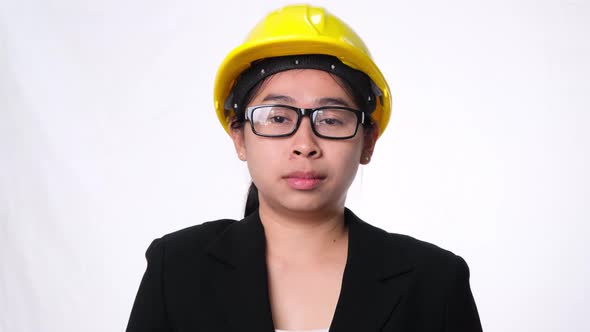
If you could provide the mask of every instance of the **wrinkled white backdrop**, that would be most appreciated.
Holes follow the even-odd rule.
[[[143,253],[153,238],[187,226],[222,217],[240,218],[249,179],[244,164],[236,159],[230,141],[216,121],[212,101],[212,86],[215,70],[225,54],[243,39],[248,29],[268,11],[286,3],[282,1],[161,1],[0,0],[0,328],[1,332],[74,331],[123,331],[145,264]],[[395,98],[391,125],[379,141],[372,164],[362,168],[350,192],[348,205],[362,218],[389,231],[405,233],[441,245],[465,257],[472,270],[472,286],[485,331],[589,331],[590,231],[589,147],[590,139],[590,2],[585,0],[509,1],[430,0],[400,1],[333,1],[317,1],[348,22],[365,40],[390,83]]]

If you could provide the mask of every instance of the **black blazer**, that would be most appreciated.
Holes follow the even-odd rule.
[[[274,332],[268,293],[264,230],[257,212],[240,221],[224,220],[209,222],[172,233],[154,241],[146,252],[148,265],[138,291],[127,328],[128,332],[151,331]],[[330,332],[425,331],[474,332],[482,330],[476,307],[469,285],[469,270],[464,260],[450,252],[404,235],[391,234],[365,223],[347,209],[344,216],[349,228],[348,256],[343,276],[341,292],[330,328]]]

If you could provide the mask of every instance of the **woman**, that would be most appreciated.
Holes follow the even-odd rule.
[[[301,5],[286,7],[270,14],[252,31],[246,42],[230,53],[219,69],[215,85],[215,104],[220,121],[233,140],[238,157],[246,162],[253,181],[243,221],[217,220],[169,234],[154,241],[147,251],[148,266],[135,301],[127,331],[481,331],[477,310],[469,287],[467,266],[461,258],[437,247],[405,236],[387,233],[362,221],[345,207],[345,198],[359,165],[369,163],[377,139],[386,127],[390,112],[390,97],[387,84],[360,38],[341,21],[321,8]]]

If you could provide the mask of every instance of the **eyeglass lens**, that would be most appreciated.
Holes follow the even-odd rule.
[[[261,135],[270,136],[281,136],[288,135],[297,130],[300,114],[298,110],[282,106],[262,106],[253,109],[250,121],[256,133]],[[314,131],[318,134],[325,137],[338,138],[349,137],[354,135],[358,125],[358,116],[354,111],[346,109],[336,108],[322,108],[312,112],[311,117],[311,121]]]

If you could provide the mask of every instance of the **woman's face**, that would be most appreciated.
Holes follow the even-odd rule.
[[[376,135],[365,132],[361,126],[355,136],[348,139],[336,140],[317,137],[311,129],[309,117],[303,117],[297,131],[292,136],[276,138],[256,136],[252,131],[248,121],[243,128],[232,130],[232,136],[239,158],[246,161],[253,181],[259,190],[260,208],[270,208],[278,212],[328,213],[341,210],[344,206],[347,191],[355,176],[359,165],[368,163],[376,140]],[[308,69],[282,71],[274,75],[264,83],[253,97],[248,106],[267,104],[278,104],[289,105],[301,108],[313,108],[330,105],[357,108],[353,100],[339,82],[331,75],[323,71]]]

